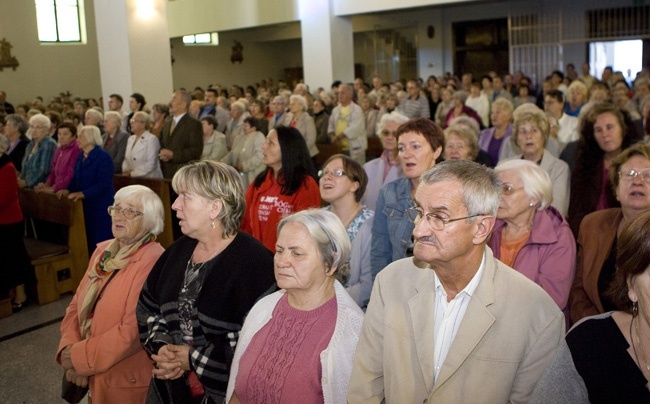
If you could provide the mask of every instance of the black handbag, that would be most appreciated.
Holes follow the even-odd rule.
[[[88,386],[85,387],[81,387],[72,382],[68,381],[66,377],[66,371],[63,375],[62,381],[61,392],[61,398],[68,402],[68,403],[75,404],[79,403],[86,395],[89,389]],[[114,276],[119,270],[114,270],[111,274],[109,278],[100,291],[98,299],[95,302],[91,311],[92,314],[96,306],[103,293],[104,290],[108,285]]]
[[[68,381],[64,371],[62,382],[61,398],[72,404],[76,404],[80,402],[84,398],[88,392],[88,387],[81,387],[72,382]]]

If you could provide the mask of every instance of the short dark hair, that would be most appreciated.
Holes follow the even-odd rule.
[[[108,97],[110,98],[114,98],[118,100],[122,105],[123,103],[123,97],[119,94],[112,94]]]
[[[348,178],[353,182],[358,182],[359,186],[355,193],[355,201],[359,203],[365,192],[368,181],[368,176],[360,163],[348,156],[341,154],[336,154],[328,158],[323,165],[323,169],[332,161],[338,158],[342,159],[343,168]]]
[[[635,220],[628,225],[624,227],[618,240],[617,247],[616,269],[613,280],[607,292],[607,294],[615,305],[618,308],[632,315],[633,309],[633,303],[629,297],[628,281],[632,281],[637,276],[647,271],[650,264],[650,212],[646,211],[638,216]]]
[[[201,122],[205,121],[206,122],[214,128],[217,128],[218,124],[216,119],[214,116],[210,115],[207,115],[199,119]]]
[[[562,79],[563,81],[564,77],[564,73],[559,70],[554,70],[551,74],[551,76],[556,75]]]
[[[130,97],[134,98],[138,104],[140,104],[138,111],[142,111],[143,110],[146,103],[145,99],[143,95],[139,93],[132,93]]]
[[[396,137],[399,141],[399,137],[404,133],[413,132],[421,134],[427,141],[430,145],[433,151],[441,147],[444,149],[445,141],[444,133],[441,127],[429,119],[425,118],[420,118],[416,119],[412,119],[400,125],[396,131]]]
[[[260,124],[259,125],[259,121],[257,118],[250,116],[252,117],[246,117],[248,118],[244,119],[244,123],[248,123],[250,126],[255,128],[258,129]]]
[[[77,126],[72,123],[68,122],[63,122],[58,126],[57,131],[63,128],[67,128],[71,133],[73,137],[76,137],[77,135]]]
[[[206,93],[209,92],[215,95],[215,97],[218,97],[219,95],[218,91],[214,88],[209,88],[205,90]]]
[[[564,103],[564,94],[559,90],[548,90],[550,91],[546,92],[545,96],[549,96],[557,100],[558,102],[563,103]]]

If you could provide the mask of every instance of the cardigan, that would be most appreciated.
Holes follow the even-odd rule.
[[[152,267],[164,250],[158,242],[151,242],[138,249],[125,267],[120,269],[103,291],[97,302],[88,339],[82,339],[78,315],[87,292],[90,280],[88,273],[94,269],[95,260],[103,255],[111,240],[99,244],[90,259],[88,269],[67,309],[60,327],[61,335],[56,357],[59,362],[61,351],[71,344],[71,360],[78,375],[89,376],[89,386],[93,402],[104,403],[143,403],[151,378],[153,363],[141,346],[138,336],[138,328],[135,311],[141,289]],[[108,279],[107,275],[101,282],[105,284]]]
[[[575,323],[582,318],[605,312],[598,291],[598,281],[603,264],[608,257],[620,223],[623,219],[621,208],[611,208],[591,213],[586,216],[581,224],[577,242],[577,261],[576,272],[569,299],[571,322]]]
[[[201,270],[208,272],[194,306],[192,319],[194,345],[190,348],[189,361],[208,397],[218,402],[225,395],[231,363],[245,316],[259,298],[274,285],[273,255],[250,235],[240,232],[226,248]],[[183,235],[171,245],[155,264],[142,290],[136,312],[140,334],[140,339],[146,351],[151,354],[157,354],[160,348],[167,344],[183,345],[183,337],[178,316],[178,297],[183,284],[186,266],[198,241]],[[169,402],[168,388],[175,402],[183,403],[188,402],[189,391],[184,378],[168,381],[154,378],[150,386],[149,398],[158,397],[151,402]]]
[[[241,165],[241,175],[244,187],[248,187],[254,180],[266,167],[262,161],[263,157],[262,145],[264,144],[266,137],[259,131],[247,134],[242,131],[233,141],[232,148],[220,161],[231,166]]]
[[[54,192],[67,188],[74,174],[74,168],[78,157],[82,151],[78,146],[77,141],[71,141],[68,145],[58,147],[55,151],[52,163],[52,170],[47,179],[46,184],[52,186]]]
[[[321,382],[323,391],[324,403],[329,404],[345,403],[349,385],[354,355],[363,319],[363,313],[339,282],[335,280],[334,285],[337,308],[337,317],[334,332],[328,346],[320,355],[322,374]],[[260,300],[251,310],[242,329],[239,342],[231,368],[226,399],[226,404],[233,395],[239,367],[239,362],[255,334],[272,319],[273,310],[287,290],[280,290]]]
[[[22,169],[19,178],[25,180],[26,188],[32,188],[39,183],[45,182],[52,168],[52,159],[57,146],[56,141],[48,136],[46,136],[39,141],[36,151],[30,155],[35,143],[32,139],[25,150],[25,152],[22,163]]]
[[[307,112],[300,113],[300,115],[294,127],[300,132],[305,140],[310,156],[313,157],[319,153],[319,150],[316,145],[316,136],[317,138],[316,128],[314,120]],[[292,126],[291,123],[295,116],[290,112],[285,115],[283,123],[284,126]]]

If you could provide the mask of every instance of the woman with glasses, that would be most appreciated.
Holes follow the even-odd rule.
[[[114,189],[113,184],[113,162],[107,152],[102,149],[102,139],[99,129],[93,125],[85,125],[77,136],[77,142],[82,152],[77,158],[72,179],[67,188],[56,192],[60,196],[67,196],[70,200],[83,200],[83,205],[88,251],[94,251],[97,244],[111,238],[111,219],[106,213],[107,207],[113,204]]]
[[[266,169],[260,173],[250,185],[246,192],[246,208],[242,222],[242,230],[252,235],[263,243],[270,251],[274,251],[277,237],[277,225],[282,218],[292,213],[311,208],[319,208],[321,202],[318,185],[315,179],[315,170],[304,138],[296,128],[280,126],[275,129],[271,129],[265,141],[262,145],[262,162],[266,165]]]
[[[131,128],[133,134],[128,138],[125,158],[122,165],[122,173],[127,176],[136,177],[162,178],[162,173],[158,156],[160,145],[158,138],[149,131],[151,123],[149,115],[141,111],[137,111],[133,116],[130,122]]]
[[[408,117],[398,112],[394,111],[383,115],[379,121],[377,133],[384,149],[381,156],[364,164],[363,167],[368,177],[368,184],[360,202],[371,210],[375,209],[378,196],[381,189],[384,185],[397,179],[403,175],[398,155],[396,131],[399,126],[408,121]]]
[[[144,403],[153,367],[147,354],[141,346],[135,312],[141,289],[151,269],[164,250],[154,239],[163,230],[164,210],[160,198],[148,188],[140,185],[132,185],[120,189],[115,196],[115,204],[108,207],[108,214],[112,221],[112,233],[114,238],[98,244],[90,259],[88,268],[67,310],[60,328],[61,334],[56,360],[64,369],[67,380],[80,386],[89,386],[92,403]]]
[[[559,211],[552,206],[553,190],[550,177],[544,169],[533,162],[522,159],[517,159],[501,163],[495,169],[504,186],[497,214],[497,220],[488,244],[496,258],[523,274],[543,288],[552,298],[568,319],[568,299],[575,272],[576,252],[575,241],[567,222]]]
[[[325,210],[331,211],[339,218],[346,230],[351,242],[350,267],[349,275],[340,279],[341,282],[351,296],[361,308],[365,308],[369,300],[373,282],[370,264],[371,231],[374,216],[374,212],[366,207],[360,202],[364,193],[368,179],[365,172],[359,163],[347,156],[340,154],[331,156],[325,163],[320,179],[320,191],[321,199],[330,204]]]
[[[638,142],[624,151],[612,162],[609,171],[609,178],[616,196],[622,207],[600,210],[587,215],[581,223],[578,238],[578,253],[576,273],[570,296],[570,311],[572,323],[578,322],[581,318],[617,309],[615,305],[606,292],[610,285],[616,271],[616,255],[618,239],[624,227],[642,213],[650,209],[650,146]]]
[[[19,188],[33,188],[38,184],[46,181],[51,171],[52,167],[51,163],[58,143],[48,135],[51,123],[48,117],[42,114],[35,114],[29,120],[29,132],[32,138],[26,148],[22,163],[22,168],[18,180]]]
[[[245,317],[257,300],[271,288],[274,282],[272,254],[257,240],[239,230],[245,206],[244,192],[240,176],[234,168],[223,163],[205,160],[184,165],[173,177],[172,186],[178,197],[172,206],[179,220],[183,235],[170,246],[155,264],[144,285],[136,311],[142,344],[156,364],[146,403],[222,403],[226,393],[231,363]]]
[[[414,226],[407,214],[407,209],[415,204],[413,198],[419,184],[419,180],[421,175],[436,164],[436,159],[441,155],[445,142],[443,130],[429,119],[421,118],[408,121],[397,128],[396,132],[398,153],[404,177],[398,179],[385,185],[381,190],[377,200],[375,217],[372,229],[371,265],[373,278],[385,267],[390,263],[396,260],[413,255],[413,240],[412,235]]]

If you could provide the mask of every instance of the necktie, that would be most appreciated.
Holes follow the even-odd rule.
[[[170,135],[173,134],[174,128],[175,130],[176,122],[173,118],[172,120],[170,130]]]

